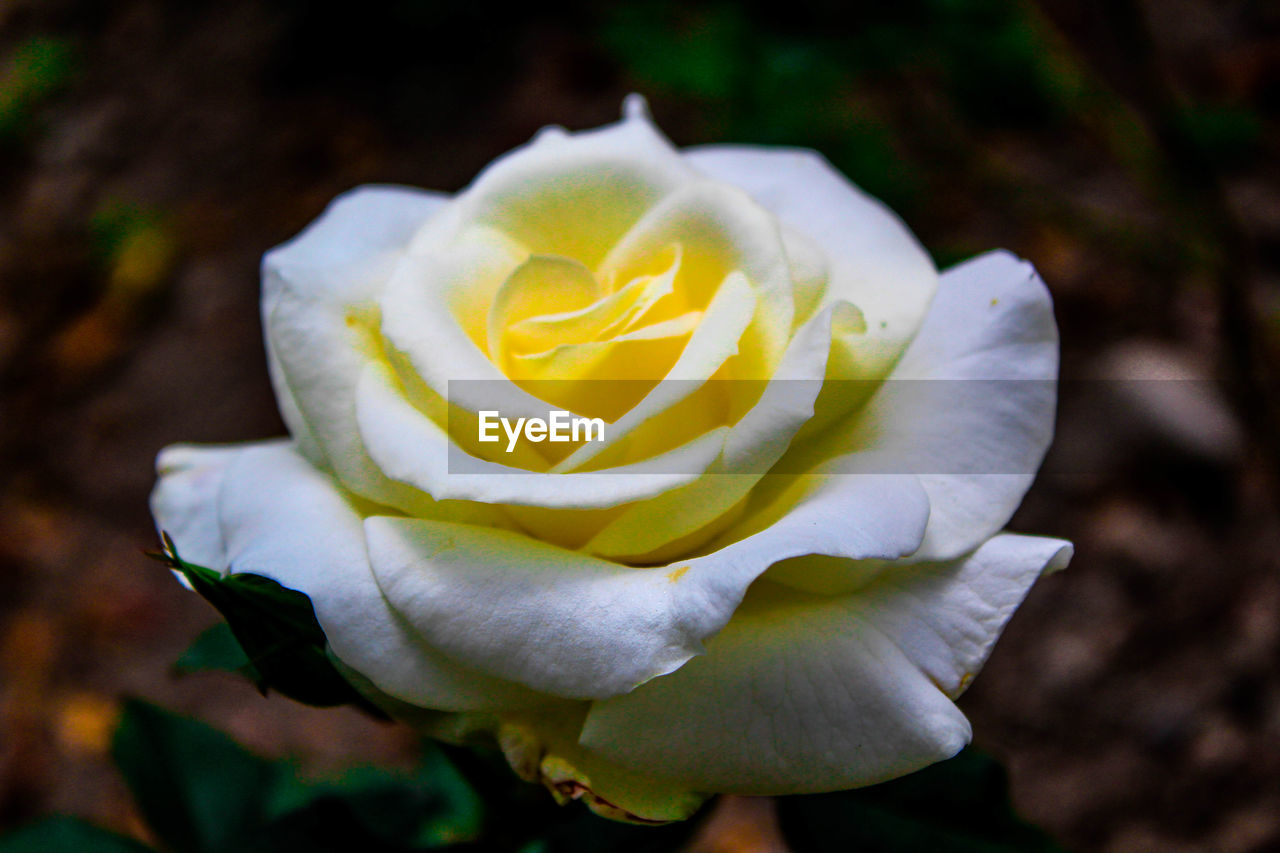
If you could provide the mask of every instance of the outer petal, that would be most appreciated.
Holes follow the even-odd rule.
[[[456,228],[481,223],[495,228],[535,253],[569,257],[594,268],[608,250],[642,214],[669,192],[694,177],[694,173],[646,115],[641,105],[633,100],[623,121],[592,130],[572,133],[553,127],[544,129],[530,143],[495,160],[458,197],[447,218],[424,230],[414,242],[414,251],[427,251],[451,241]]]
[[[411,489],[385,479],[363,450],[355,422],[355,387],[368,353],[370,329],[377,298],[415,232],[445,200],[443,195],[405,188],[369,186],[339,196],[314,223],[293,240],[267,253],[263,261],[263,312],[273,381],[283,417],[309,459],[334,471],[347,486],[368,498],[412,510],[417,500]]]
[[[896,558],[917,548],[928,516],[927,499],[913,477],[810,477],[805,479],[810,488],[785,517],[760,532],[709,555],[662,568],[637,569],[505,531],[420,519],[377,517],[365,523],[370,557],[377,580],[392,607],[431,645],[479,670],[567,698],[598,698],[621,694],[651,678],[673,671],[702,650],[701,641],[726,625],[751,582],[778,560],[818,551],[856,558]]]
[[[920,331],[888,381],[857,420],[850,440],[898,470],[916,472],[930,497],[931,519],[917,560],[951,559],[972,549],[1006,525],[1028,489],[1053,437],[1058,363],[1058,337],[1049,293],[1031,265],[1006,252],[992,252],[949,270]]]
[[[882,203],[860,191],[816,152],[800,149],[716,145],[685,149],[685,159],[705,175],[740,187],[793,230],[817,243],[827,253],[829,282],[825,301],[845,300],[857,306],[866,317],[867,333],[856,341],[857,362],[862,369],[862,378],[883,376],[916,331],[937,286],[937,273],[932,261],[899,218]]]
[[[1065,568],[1074,553],[1072,544],[1063,540],[1003,533],[992,538],[967,557],[952,562],[923,564],[885,574],[854,597],[879,629],[891,637],[940,689],[953,699],[960,695],[985,663],[1001,631],[1038,578]]]
[[[156,468],[159,479],[150,497],[150,508],[158,530],[169,534],[177,545],[183,558],[196,564],[221,570],[227,565],[225,544],[216,511],[216,502],[229,464],[253,444],[222,446],[175,445],[165,448],[157,457]],[[276,440],[268,445],[287,445],[287,440]]]
[[[357,502],[295,452],[288,442],[277,442],[203,450],[176,447],[161,455],[161,480],[152,499],[158,525],[171,534],[182,557],[214,569],[261,574],[309,595],[318,619],[335,654],[386,692],[410,702],[446,710],[524,708],[548,701],[517,685],[484,676],[454,662],[418,640],[385,603],[370,572]],[[223,549],[220,555],[212,546],[214,529]]]
[[[754,589],[733,621],[708,644],[708,653],[672,674],[651,681],[627,695],[595,703],[584,726],[580,743],[603,757],[654,774],[673,777],[696,789],[753,794],[820,792],[872,784],[913,771],[957,752],[971,736],[968,723],[951,701],[984,660],[994,640],[1031,583],[1046,569],[1060,568],[1069,556],[1070,545],[1054,540],[1001,535],[965,559],[952,563],[914,566],[909,574],[893,573],[853,596],[835,599],[803,594],[765,583]]]

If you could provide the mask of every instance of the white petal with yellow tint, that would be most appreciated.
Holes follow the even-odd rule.
[[[781,231],[791,279],[795,314],[793,326],[798,327],[812,317],[824,302],[829,284],[829,270],[827,258],[821,247],[813,239],[784,224]],[[843,298],[834,296],[833,301]]]
[[[724,430],[707,432],[666,455],[623,466],[608,474],[583,473],[561,474],[530,471],[471,456],[459,447],[450,448],[451,439],[444,429],[411,405],[394,383],[390,371],[381,365],[369,364],[357,390],[357,410],[360,433],[370,454],[386,475],[441,500],[476,501],[491,505],[509,504],[578,509],[608,507],[648,498],[696,479],[718,456],[724,441]]]
[[[435,395],[438,401],[448,401],[469,411],[496,410],[508,417],[546,417],[547,405],[514,385],[466,331],[458,319],[444,308],[449,293],[465,289],[481,267],[487,276],[500,276],[493,292],[525,259],[508,251],[506,245],[487,241],[472,245],[473,252],[409,256],[403,259],[391,278],[380,301],[381,329],[389,346],[404,361],[413,381]],[[483,329],[487,320],[480,320]]]
[[[914,335],[937,288],[938,276],[932,260],[896,214],[849,182],[820,155],[810,150],[732,145],[712,145],[685,149],[686,160],[706,176],[738,186],[788,226],[821,246],[828,260],[828,280],[824,300],[848,300],[864,312],[868,333],[857,342],[861,376],[849,378],[883,377]]]
[[[812,488],[787,516],[765,530],[706,556],[662,568],[638,569],[552,545],[516,533],[421,519],[379,517],[368,521],[366,531],[374,573],[388,601],[429,644],[481,671],[566,698],[598,698],[618,695],[655,676],[673,671],[702,650],[702,641],[724,627],[750,584],[775,561],[819,550],[855,558],[895,558],[916,550],[927,519],[927,501],[914,478],[864,476],[809,480]],[[843,482],[839,494],[824,489],[837,479]]]
[[[377,300],[410,238],[446,201],[441,195],[406,188],[370,186],[339,196],[314,223],[293,240],[267,253],[263,261],[263,313],[273,381],[285,422],[311,460],[334,471],[349,488],[373,500],[413,511],[418,500],[410,491],[386,479],[363,451],[355,426],[354,391],[363,364],[371,357],[369,335]]]
[[[157,482],[150,496],[150,507],[158,532],[166,533],[173,539],[182,560],[222,572],[226,565],[226,549],[216,511],[216,502],[225,474],[226,466],[253,444],[229,445],[172,445],[162,450],[156,461]],[[272,440],[271,445],[287,446],[288,440]]]
[[[529,257],[529,253],[519,244],[492,228],[475,226],[464,229],[448,246],[431,253],[433,260],[430,266],[411,266],[405,274],[411,278],[399,286],[420,289],[418,297],[427,300],[436,312],[447,312],[475,346],[488,353],[488,314],[499,290],[510,275]]]
[[[494,710],[535,706],[545,700],[515,684],[488,677],[449,660],[416,638],[387,606],[370,572],[359,510],[368,508],[295,452],[288,440],[221,448],[172,448],[161,455],[162,474],[154,502],[157,525],[171,534],[181,558],[217,571],[245,572],[262,575],[308,595],[331,648],[338,657],[370,678],[380,688],[410,702],[448,710]]]
[[[756,301],[753,289],[741,273],[731,273],[716,291],[700,322],[667,375],[606,431],[605,441],[587,443],[555,466],[554,471],[569,472],[581,469],[596,458],[615,451],[617,445],[630,440],[649,423],[693,394],[739,351],[740,342],[755,313]],[[603,392],[608,390],[608,383],[595,383]]]
[[[666,247],[679,244],[681,255],[674,290],[685,306],[674,311],[701,310],[711,302],[719,286],[732,273],[744,275],[756,298],[756,314],[752,323],[757,351],[738,354],[750,366],[739,378],[768,378],[781,356],[791,330],[796,306],[791,292],[790,272],[779,226],[775,218],[732,185],[702,180],[686,184],[649,210],[608,253],[597,271],[599,276],[627,279],[637,274],[656,274],[666,267]]]
[[[1006,525],[1029,487],[1053,436],[1058,362],[1058,340],[1049,293],[1031,265],[1006,252],[992,252],[948,270],[924,324],[888,381],[874,396],[839,443],[880,459],[879,468],[917,473],[930,497],[931,521],[917,560],[950,559],[975,547]]]
[[[515,323],[550,314],[560,314],[581,310],[597,302],[603,294],[591,271],[576,261],[558,256],[532,255],[509,275],[495,294],[489,308],[487,323],[488,354],[495,365],[507,372],[508,366],[507,330]]]
[[[415,239],[414,251],[428,251],[449,245],[458,229],[474,224],[491,226],[523,245],[529,253],[564,256],[594,269],[604,255],[644,213],[672,190],[691,179],[695,174],[642,111],[633,111],[623,121],[594,130],[570,134],[553,129],[538,135],[532,142],[494,161],[456,199],[448,219],[434,224]]]
[[[622,765],[676,778],[697,789],[749,794],[782,794],[820,792],[868,785],[894,778],[955,754],[971,737],[968,723],[952,701],[982,665],[1000,631],[1033,582],[1044,572],[1060,568],[1070,556],[1070,545],[1058,540],[1000,535],[966,558],[943,564],[920,564],[882,576],[857,594],[838,598],[809,595],[764,582],[754,588],[729,625],[707,644],[707,653],[671,674],[650,681],[629,694],[593,704],[580,738],[583,746]]]
[[[671,491],[654,500],[633,506],[594,536],[586,546],[591,552],[616,559],[649,562],[652,553],[713,523],[746,496],[786,451],[792,438],[813,414],[813,405],[821,387],[836,317],[857,310],[844,303],[826,309],[798,331],[772,380],[765,385],[757,401],[729,431],[723,455],[706,476],[678,490]]]

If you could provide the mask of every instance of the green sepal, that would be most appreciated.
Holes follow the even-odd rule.
[[[235,672],[258,684],[263,683],[263,678],[247,655],[227,623],[219,622],[202,632],[174,664],[174,670],[179,676],[204,671],[222,671]]]
[[[178,663],[197,664],[196,668],[232,668],[250,678],[265,696],[270,689],[301,703],[321,707],[352,704],[378,718],[387,719],[385,714],[356,691],[340,674],[329,657],[326,638],[316,618],[311,600],[302,592],[286,588],[270,578],[250,573],[223,573],[181,560],[170,537],[163,533],[164,553],[155,556],[180,575],[225,618],[229,631],[243,653],[243,663],[227,645],[225,636],[202,636]]]

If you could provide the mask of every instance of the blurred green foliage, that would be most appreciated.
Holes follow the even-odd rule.
[[[498,757],[451,749],[465,760],[456,766],[442,749],[426,744],[418,766],[409,772],[358,766],[335,778],[307,779],[289,761],[271,761],[251,753],[214,728],[135,699],[127,703],[112,746],[115,760],[159,848],[174,853],[317,853],[321,851],[359,851],[363,853],[411,853],[428,850],[569,853],[664,853],[678,849],[693,833],[695,822],[656,828],[617,824],[592,815],[581,804],[562,808],[543,789],[518,780]],[[146,845],[73,818],[57,815],[0,839],[0,853],[150,853]]]
[[[165,218],[159,210],[135,202],[119,199],[108,199],[94,210],[89,219],[89,234],[93,251],[104,264],[109,264],[126,251],[129,244],[148,232],[168,230]]]
[[[152,705],[130,701],[126,706],[113,742],[113,755],[146,821],[167,847],[179,853],[212,853],[234,849],[263,817],[264,802],[273,782],[272,765],[237,746],[229,737],[201,724],[171,715]]]
[[[1246,106],[1230,105],[1191,105],[1183,108],[1179,117],[1183,132],[1211,163],[1218,168],[1232,170],[1250,166],[1259,152],[1264,133],[1263,121],[1256,111]]]
[[[75,68],[75,53],[69,40],[41,35],[26,39],[18,44],[0,68],[0,141],[20,137],[27,128],[35,110],[50,97],[62,89],[72,78]]]
[[[211,727],[136,699],[127,702],[112,745],[114,758],[158,846],[173,853],[314,853],[327,850],[391,853],[437,850],[519,853],[668,853],[683,848],[697,827],[697,819],[663,827],[641,827],[602,820],[579,805],[559,808],[542,789],[517,780],[497,754],[426,744],[418,766],[407,772],[360,766],[333,778],[308,779],[286,760],[271,761],[250,752]],[[1061,853],[1045,835],[1018,818],[1009,805],[1005,773],[992,759],[968,749],[955,758],[892,782],[855,791],[778,799],[780,828],[795,853],[929,851],[933,853]],[[148,853],[146,845],[75,819],[57,815],[0,839],[0,853]]]
[[[912,163],[896,135],[896,119],[875,95],[879,87],[941,88],[960,121],[983,127],[1051,126],[1070,114],[1087,91],[1085,80],[1070,55],[1061,50],[1030,6],[1008,0],[906,0],[892,4],[833,4],[817,2],[778,4],[678,4],[664,0],[640,0],[612,6],[600,30],[601,41],[644,89],[701,104],[709,138],[764,144],[796,144],[817,148],[861,186],[899,210],[909,210],[921,194],[918,164]]]
[[[86,853],[153,853],[150,848],[134,840],[100,828],[71,817],[58,816],[46,819],[0,840],[0,853]]]
[[[857,790],[830,794],[780,798],[779,819],[782,832],[793,849],[805,853],[899,853],[903,851],[928,851],[932,853],[1062,853],[1047,835],[1019,818],[1009,804],[1007,775],[997,761],[968,748],[953,758],[891,782]]]
[[[95,210],[89,220],[90,246],[106,276],[106,300],[126,312],[155,292],[172,270],[177,257],[177,240],[168,218],[160,211],[147,206],[120,200],[109,200]]]
[[[604,42],[646,90],[700,102],[708,124],[707,137],[756,144],[797,144],[819,149],[863,187],[899,207],[910,205],[918,190],[896,147],[891,129],[870,102],[852,97],[857,69],[841,42],[805,33],[790,35],[748,23],[741,6],[686,7],[668,3],[631,3],[615,6],[601,32]]]
[[[477,837],[484,808],[472,789],[441,753],[428,747],[415,771],[399,773],[376,768],[356,768],[335,779],[306,780],[286,761],[271,761],[250,753],[218,730],[143,702],[128,701],[113,743],[113,756],[147,824],[162,848],[173,853],[290,853],[294,851],[357,850],[373,853],[395,853],[431,849],[458,849],[457,844]],[[72,818],[53,817],[0,840],[0,853],[143,853],[151,848]]]

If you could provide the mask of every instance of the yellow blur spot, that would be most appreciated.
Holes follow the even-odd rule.
[[[674,569],[667,573],[667,578],[669,582],[674,583],[678,582],[689,570],[690,566],[686,565]]]
[[[104,697],[90,693],[76,693],[67,698],[57,711],[56,734],[58,741],[67,753],[86,755],[105,755],[109,748],[112,734],[117,724],[119,711],[115,703]]]
[[[149,293],[157,287],[169,273],[176,259],[176,244],[170,235],[160,227],[148,225],[134,228],[127,233],[115,251],[110,272],[108,299],[131,305],[140,297]]]

